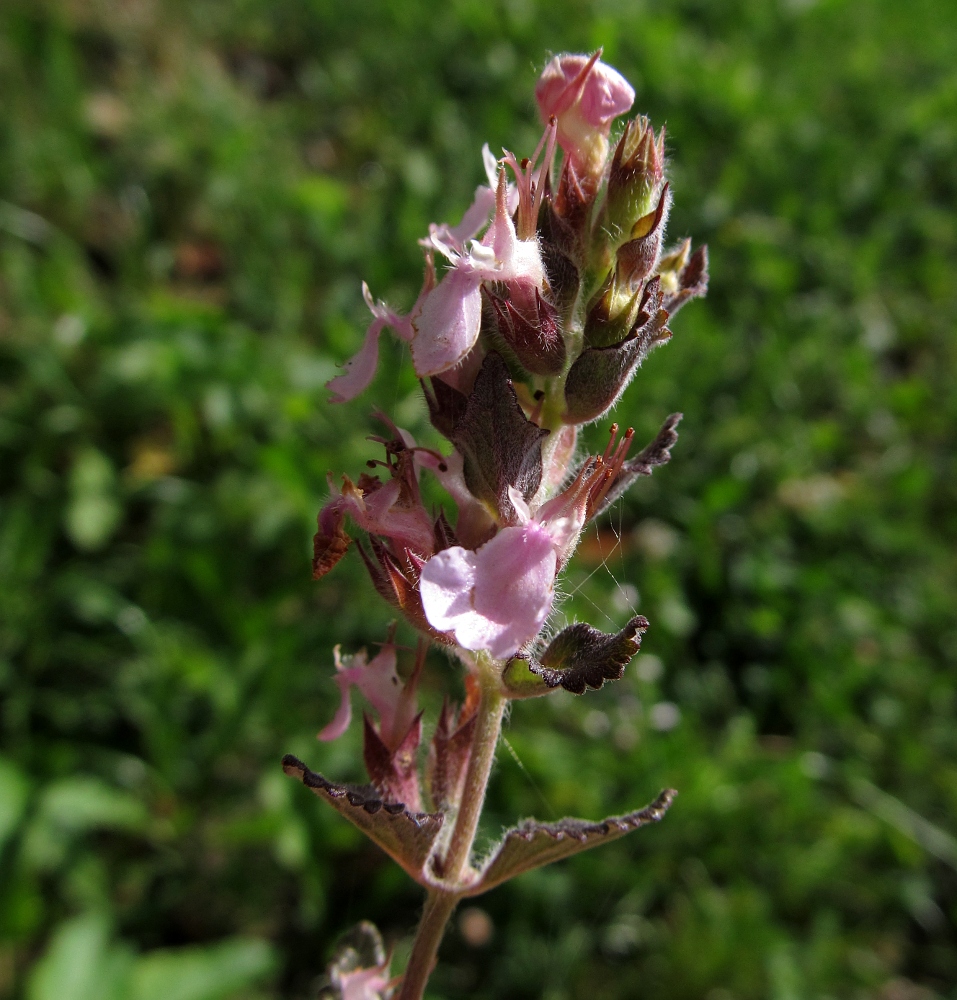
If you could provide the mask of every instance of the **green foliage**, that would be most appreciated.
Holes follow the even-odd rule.
[[[424,441],[433,441],[408,356],[391,344],[369,399],[332,408],[322,385],[357,346],[367,320],[359,281],[399,308],[414,301],[422,268],[415,242],[433,221],[457,217],[482,177],[481,143],[530,154],[541,134],[530,94],[546,52],[597,47],[638,88],[637,110],[666,125],[675,205],[668,231],[710,243],[712,290],[675,318],[673,342],[647,359],[615,416],[649,441],[669,412],[686,413],[672,460],[607,513],[570,568],[560,615],[613,633],[640,611],[652,624],[623,680],[577,699],[563,691],[515,705],[493,783],[487,840],[525,815],[598,817],[635,809],[669,786],[681,793],[664,822],[636,836],[522,877],[482,898],[495,932],[483,951],[463,928],[448,935],[433,997],[739,1000],[840,997],[910,1000],[957,996],[957,696],[952,673],[957,650],[957,281],[957,8],[934,0],[850,2],[519,0],[370,1],[359,8],[320,0],[137,3],[11,0],[0,7],[0,991],[25,1000],[308,997],[339,933],[366,917],[401,945],[417,918],[419,891],[397,867],[279,769],[285,751],[339,781],[361,777],[357,732],[328,747],[312,739],[334,712],[331,649],[381,642],[389,618],[352,553],[318,586],[309,581],[310,537],[329,471],[361,472],[373,400]],[[459,680],[437,654],[432,677]]]

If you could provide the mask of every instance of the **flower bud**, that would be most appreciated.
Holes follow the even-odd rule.
[[[629,335],[637,317],[643,290],[632,291],[619,280],[617,270],[610,273],[589,311],[586,320],[584,330],[584,342],[587,347],[607,347],[621,342]]]
[[[608,149],[607,137],[613,120],[630,109],[635,97],[634,89],[618,72],[600,61],[601,49],[589,57],[584,55],[562,54],[554,57],[544,70],[536,87],[536,97],[543,121],[548,122],[553,115],[557,120],[559,144],[580,173],[599,176],[603,173]]]
[[[571,367],[566,379],[565,390],[566,411],[563,419],[568,423],[588,423],[598,418],[615,404],[640,363],[651,350],[670,339],[671,332],[666,325],[670,314],[662,308],[659,282],[656,277],[645,287],[635,325],[627,337],[619,343],[601,347],[587,347]]]
[[[692,298],[700,297],[706,295],[709,279],[707,246],[699,247],[692,255],[690,239],[686,239],[679,247],[660,260],[658,270],[664,295],[663,306],[672,315]]]
[[[655,209],[637,220],[631,228],[629,241],[625,243],[618,249],[617,256],[619,276],[626,287],[636,288],[646,278],[654,272],[658,264],[671,201],[670,186],[665,184]]]
[[[664,128],[656,138],[648,117],[638,117],[628,123],[615,151],[609,174],[606,208],[606,229],[613,234],[619,234],[616,245],[627,239],[638,220],[652,211],[661,188],[664,174]]]

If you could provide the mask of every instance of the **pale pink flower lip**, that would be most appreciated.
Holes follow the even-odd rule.
[[[557,565],[557,555],[550,535],[540,524],[532,523],[524,526],[504,528],[475,552],[455,546],[436,554],[423,567],[420,584],[423,605],[427,618],[433,626],[444,631],[453,630],[458,644],[469,650],[487,650],[495,659],[504,660],[537,634],[551,609]]]
[[[481,320],[480,279],[463,268],[454,267],[440,282],[426,299],[420,315],[415,319],[415,333],[411,347],[414,368],[420,377],[434,375],[453,367],[465,357],[478,339]]]
[[[539,632],[551,609],[560,556],[581,529],[580,517],[559,516],[546,521],[531,516],[527,504],[517,491],[509,489],[510,498],[521,524],[501,529],[494,537],[474,551],[456,546],[441,551],[426,562],[421,572],[420,585],[423,607],[430,624],[442,631],[452,631],[461,647],[474,651],[487,650],[495,659],[506,660]]]
[[[381,1000],[384,990],[389,984],[389,978],[386,967],[358,968],[352,972],[339,973],[338,979],[342,1000]]]
[[[328,382],[327,387],[332,393],[330,401],[336,403],[345,402],[354,398],[367,388],[372,381],[378,364],[378,344],[381,331],[388,326],[392,327],[398,337],[407,342],[414,336],[410,318],[417,312],[426,289],[425,287],[412,311],[404,316],[392,310],[382,302],[374,303],[368,285],[363,281],[363,297],[374,318],[368,329],[361,348],[353,357],[344,364],[345,371]],[[426,285],[430,285],[427,268]]]
[[[341,702],[333,720],[317,735],[321,741],[331,741],[341,736],[349,726],[352,714],[350,692],[352,686],[357,687],[378,713],[380,722],[380,736],[387,746],[397,745],[410,728],[415,715],[414,691],[404,697],[405,690],[396,670],[396,650],[394,645],[386,644],[375,658],[367,662],[365,650],[351,656],[342,656],[338,645],[334,650],[336,673],[334,679],[341,692]]]

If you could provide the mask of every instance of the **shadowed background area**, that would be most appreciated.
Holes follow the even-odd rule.
[[[368,0],[359,7],[327,0],[6,0],[0,12],[0,994],[26,1000],[268,1000],[313,998],[337,937],[360,918],[373,919],[404,956],[421,894],[400,870],[278,767],[287,750],[336,780],[362,778],[358,728],[331,746],[314,741],[337,705],[331,651],[382,642],[390,617],[353,552],[319,585],[309,579],[310,540],[328,469],[358,475],[369,456],[373,401],[422,440],[435,442],[406,351],[388,343],[373,391],[348,406],[328,406],[323,384],[357,347],[368,320],[359,283],[401,309],[416,297],[427,223],[459,217],[482,178],[481,143],[529,155],[541,134],[531,90],[548,52],[597,48],[637,87],[636,110],[666,125],[675,203],[669,234],[711,245],[711,293],[676,317],[674,340],[645,363],[616,414],[644,443],[672,410],[686,413],[672,462],[636,487],[586,539],[566,577],[559,616],[619,628],[637,610],[652,621],[643,651],[620,682],[577,699],[563,693],[513,707],[492,788],[486,838],[523,815],[596,817],[639,807],[668,785],[681,793],[663,824],[493,891],[458,916],[429,991],[433,1000],[803,1000],[816,997],[927,1000],[957,997],[957,391],[957,7],[937,0],[730,0],[726,3],[553,0]],[[435,654],[425,698],[432,711],[461,678]]]

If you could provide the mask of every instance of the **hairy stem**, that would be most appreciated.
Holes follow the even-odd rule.
[[[454,893],[433,891],[428,894],[423,913],[415,938],[409,962],[404,974],[398,1000],[421,1000],[429,977],[434,966],[439,945],[442,939],[447,922],[460,898]]]
[[[480,681],[482,688],[475,730],[462,798],[447,852],[442,864],[443,879],[451,885],[461,885],[469,871],[471,854],[486,793],[507,700],[501,694],[498,684],[498,669],[486,660],[480,660]],[[421,1000],[447,923],[461,895],[451,889],[429,892],[397,1000]]]
[[[443,862],[443,878],[450,883],[459,883],[467,872],[501,729],[506,700],[500,692],[497,678],[482,677],[482,692],[477,714],[476,727],[461,802],[447,853]]]

